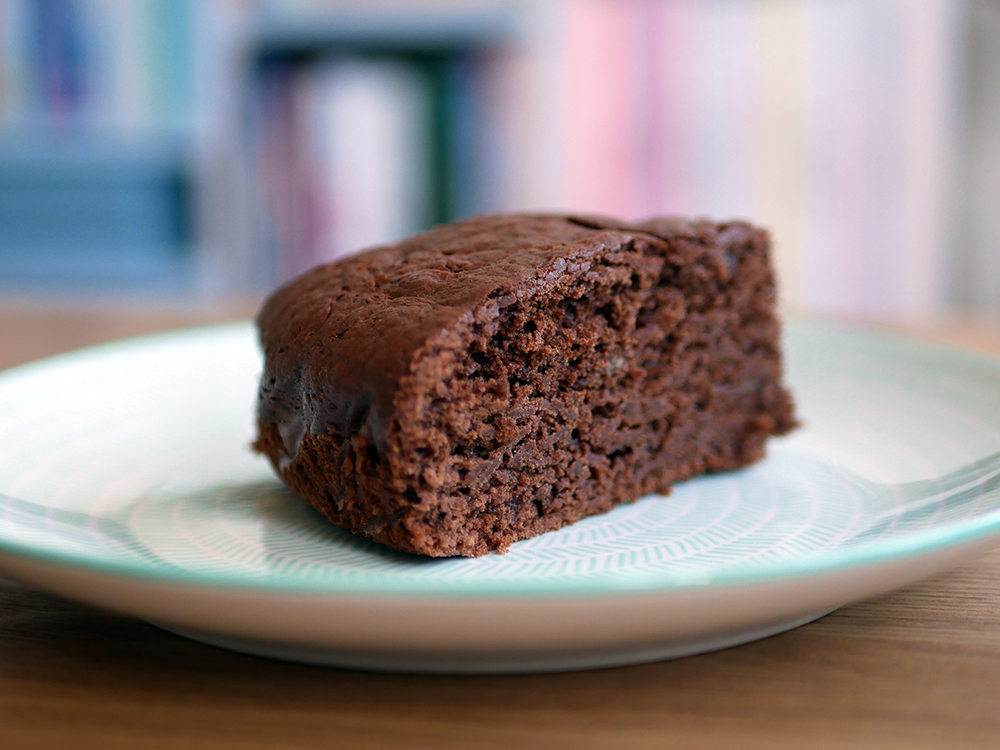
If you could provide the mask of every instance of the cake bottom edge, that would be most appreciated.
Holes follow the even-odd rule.
[[[727,451],[714,455],[687,456],[685,461],[668,454],[648,463],[644,471],[627,481],[605,482],[582,482],[555,490],[553,483],[529,486],[505,494],[506,500],[485,503],[461,495],[439,496],[430,500],[397,492],[379,493],[370,487],[365,498],[365,489],[329,481],[332,465],[336,473],[349,474],[354,470],[340,455],[339,461],[325,437],[305,436],[293,461],[289,461],[276,425],[261,423],[254,449],[268,458],[280,478],[293,493],[334,524],[395,550],[428,557],[479,557],[491,553],[504,553],[516,542],[569,526],[585,518],[598,515],[652,494],[669,495],[674,485],[700,475],[743,469],[765,458],[768,437],[784,434],[798,426],[790,406],[776,415],[761,415],[730,440]]]

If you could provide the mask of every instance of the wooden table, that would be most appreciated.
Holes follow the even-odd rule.
[[[71,603],[10,581],[0,581],[0,748],[305,748],[309,747],[478,748],[522,747],[561,748],[1000,748],[1000,548],[947,574],[902,591],[846,607],[796,631],[730,650],[661,663],[579,673],[494,677],[402,676],[305,667],[237,655],[184,640],[136,620]],[[192,313],[0,308],[0,368],[72,347],[125,335],[232,317],[250,309]],[[1000,353],[1000,324],[922,327],[923,335]]]

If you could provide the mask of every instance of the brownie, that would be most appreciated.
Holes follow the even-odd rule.
[[[605,218],[549,215],[491,215],[463,220],[308,271],[272,294],[257,318],[265,362],[259,393],[257,450],[266,455],[289,488],[334,523],[399,550],[431,556],[480,556],[652,493],[667,494],[674,483],[703,473],[740,468],[763,457],[767,436],[785,433],[795,425],[792,402],[781,382],[782,371],[768,235],[748,223],[660,218],[632,224]]]

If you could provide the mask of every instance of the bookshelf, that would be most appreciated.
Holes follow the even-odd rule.
[[[244,30],[241,54],[240,151],[238,172],[244,177],[243,204],[237,212],[249,227],[242,246],[229,249],[230,257],[242,257],[240,278],[230,275],[228,284],[250,290],[270,287],[311,266],[363,246],[396,239],[436,224],[491,208],[477,148],[481,139],[479,110],[494,56],[518,39],[520,15],[512,4],[483,4],[379,6],[341,5],[296,12],[287,8],[265,12]]]
[[[0,279],[24,287],[79,287],[95,290],[119,286],[136,287],[172,294],[184,288],[190,260],[190,215],[193,187],[184,164],[183,145],[165,138],[126,145],[97,138],[60,143],[23,137],[0,145]]]
[[[396,93],[416,80],[426,115],[420,180],[424,204],[404,221],[389,221],[399,235],[481,209],[469,148],[476,136],[465,128],[483,56],[512,39],[517,21],[511,3],[433,4],[246,2],[171,0],[4,0],[0,7],[0,289],[104,294],[122,291],[174,296],[254,296],[319,258],[284,227],[275,228],[261,167],[270,167],[279,183],[290,164],[261,164],[260,108],[274,105],[274,88],[302,83],[312,72],[345,63],[365,77],[365,66],[396,74]],[[360,239],[390,239],[361,232]]]
[[[180,298],[255,296],[308,266],[350,249],[484,210],[573,210],[634,216],[669,213],[751,217],[773,229],[781,286],[788,308],[848,315],[932,315],[957,305],[973,311],[1000,310],[996,254],[998,119],[996,103],[1000,17],[994,0],[929,0],[921,3],[803,0],[408,0],[3,0],[0,4],[0,287],[146,291]]]
[[[932,0],[916,4],[807,0],[675,0],[539,0],[535,2],[273,3],[248,31],[241,80],[250,82],[243,101],[250,101],[268,72],[284,69],[285,81],[338,60],[397,61],[421,72],[431,92],[430,182],[425,186],[431,208],[411,229],[487,209],[594,211],[633,217],[661,213],[751,218],[773,230],[775,259],[786,308],[827,314],[882,317],[936,315],[961,304],[973,309],[1000,309],[995,270],[995,154],[1000,138],[994,124],[995,44],[996,9],[993,0]],[[266,287],[326,257],[308,249],[294,205],[280,210],[261,198],[261,172],[288,186],[303,184],[302,176],[262,168],[251,124],[241,152],[243,226],[253,227],[230,253],[245,288]],[[286,228],[272,217],[284,210]],[[253,123],[245,108],[238,118]]]
[[[193,64],[191,45],[194,9],[186,0],[140,0],[134,3],[111,0],[5,0],[0,7],[0,287],[8,289],[105,293],[119,288],[174,295],[189,287],[194,241],[191,217],[197,190],[190,162]]]

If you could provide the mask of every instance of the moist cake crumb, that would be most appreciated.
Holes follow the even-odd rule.
[[[783,434],[795,426],[792,401],[783,386],[774,285],[767,233],[747,223],[659,218],[634,224],[593,216],[493,215],[460,221],[314,269],[277,290],[265,303],[257,319],[265,361],[258,398],[256,450],[266,455],[289,488],[333,522],[398,550],[432,556],[480,556],[652,493],[667,494],[674,483],[703,473],[741,468],[763,457],[767,436]]]

